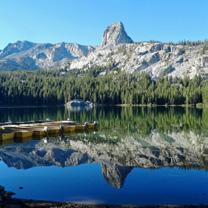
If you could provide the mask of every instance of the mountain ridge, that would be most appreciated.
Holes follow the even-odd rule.
[[[131,73],[136,72],[145,72],[150,74],[154,78],[164,76],[183,77],[187,76],[191,78],[197,75],[208,77],[208,47],[206,42],[198,42],[194,43],[190,42],[178,43],[179,44],[169,43],[164,43],[155,41],[147,42],[133,42],[126,32],[122,22],[116,22],[106,28],[103,34],[103,38],[102,43],[98,46],[89,46],[76,43],[68,43],[62,42],[53,44],[49,43],[35,43],[27,41],[16,41],[18,42],[8,44],[3,50],[0,50],[0,69],[5,70],[18,70],[22,69],[26,70],[47,69],[58,69],[67,71],[76,70],[85,70],[97,67],[101,67],[104,69],[99,73],[102,75],[111,72],[115,73],[118,68],[122,71]]]

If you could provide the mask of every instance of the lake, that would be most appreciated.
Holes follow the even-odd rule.
[[[99,124],[98,131],[89,133],[71,134],[56,138],[35,139],[17,143],[0,144],[0,184],[10,191],[15,192],[17,198],[59,201],[66,201],[84,203],[102,204],[106,203],[111,204],[208,204],[208,110],[191,108],[153,108],[131,107],[95,108],[90,111],[73,112],[61,107],[50,107],[46,108],[0,108],[0,122],[13,121],[26,121],[50,119],[57,120],[70,119],[81,122],[97,120]]]

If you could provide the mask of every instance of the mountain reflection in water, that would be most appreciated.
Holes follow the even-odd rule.
[[[0,147],[0,158],[7,166],[19,169],[26,169],[38,166],[59,166],[63,167],[70,166],[74,166],[87,163],[98,163],[101,165],[103,175],[107,182],[116,188],[121,188],[126,178],[133,168],[138,167],[148,168],[171,167],[192,168],[207,169],[208,155],[208,137],[204,136],[200,136],[191,131],[187,132],[182,131],[166,132],[158,132],[156,129],[151,131],[151,133],[145,136],[138,134],[129,135],[128,133],[125,135],[119,135],[115,138],[116,132],[113,132],[113,136],[109,133],[99,132],[88,134],[69,135],[64,138],[48,138],[47,143],[43,140],[34,140],[26,142],[7,145]]]
[[[82,201],[88,198],[109,203],[139,204],[159,204],[208,203],[208,164],[208,109],[184,108],[139,108],[111,107],[113,108],[94,108],[90,111],[74,112],[64,108],[40,108],[0,109],[0,122],[17,121],[44,120],[48,118],[52,120],[63,120],[69,118],[79,122],[96,121],[100,124],[97,132],[81,134],[72,134],[66,135],[62,138],[35,139],[19,143],[1,144],[0,149],[0,167],[1,173],[0,184],[10,191],[17,193],[17,197],[48,200],[73,201]],[[22,191],[17,188],[23,186]]]

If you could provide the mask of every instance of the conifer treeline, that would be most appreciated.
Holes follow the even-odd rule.
[[[17,72],[0,72],[0,105],[50,105],[63,104],[71,99],[79,98],[91,101],[98,104],[143,104],[172,105],[208,103],[208,81],[204,80],[200,77],[195,77],[194,79],[182,78],[170,78],[164,77],[157,80],[152,80],[150,76],[146,74],[140,74],[136,73],[132,74],[119,73],[115,74],[109,74],[101,76],[93,76],[89,74],[84,75],[66,74],[62,75],[57,72],[28,72],[21,71]]]

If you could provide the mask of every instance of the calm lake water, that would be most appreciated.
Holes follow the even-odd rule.
[[[25,121],[49,119],[56,120],[70,119],[83,122],[95,120],[99,122],[99,128],[97,132],[67,135],[63,138],[51,138],[39,140],[35,138],[31,140],[20,143],[0,144],[0,185],[4,186],[7,190],[15,192],[17,198],[59,201],[68,201],[84,203],[139,204],[208,204],[208,110],[179,108],[132,108],[128,107],[102,108],[96,108],[90,111],[72,112],[60,107],[61,108],[20,108],[0,109],[0,122],[13,121]]]

